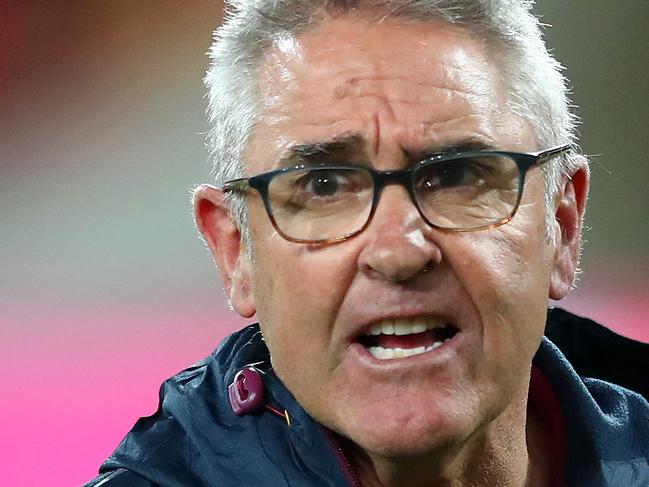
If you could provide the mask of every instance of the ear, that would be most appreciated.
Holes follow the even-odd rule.
[[[195,221],[213,256],[216,265],[220,272],[224,285],[225,290],[235,311],[243,317],[251,317],[256,311],[251,284],[251,264],[247,256],[247,252],[239,230],[236,224],[227,209],[223,192],[215,187],[206,184],[198,187],[194,192],[193,203]]]
[[[560,239],[555,250],[553,270],[550,279],[549,298],[556,300],[561,299],[567,295],[572,288],[578,266],[581,248],[582,225],[589,186],[589,173],[585,160],[576,171],[568,178],[557,196],[555,214],[555,221],[560,233]]]

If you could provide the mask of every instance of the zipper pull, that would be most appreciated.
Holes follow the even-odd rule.
[[[228,387],[228,393],[230,404],[235,415],[240,416],[253,412],[263,407],[270,412],[284,419],[289,427],[291,427],[291,422],[290,417],[286,409],[282,411],[265,402],[263,381],[258,370],[251,366],[246,366],[236,374],[232,383]]]

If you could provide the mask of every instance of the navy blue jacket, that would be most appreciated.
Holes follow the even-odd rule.
[[[159,409],[154,415],[140,419],[111,456],[100,468],[100,475],[85,487],[110,487],[289,486],[341,486],[358,485],[353,473],[332,436],[305,412],[268,366],[268,353],[257,325],[251,325],[225,339],[210,357],[166,381],[161,388]],[[543,372],[559,401],[566,434],[565,478],[569,487],[649,487],[649,404],[646,399],[649,391],[649,345],[626,339],[589,320],[577,317],[559,309],[549,310],[545,337],[534,359],[534,365]],[[258,367],[266,372],[263,376],[267,403],[287,411],[291,421],[290,428],[285,419],[264,409],[241,416],[235,416],[228,398],[228,387],[237,372],[247,365],[260,363]]]

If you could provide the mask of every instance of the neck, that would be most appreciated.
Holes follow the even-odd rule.
[[[394,458],[381,457],[364,451],[350,442],[345,442],[343,446],[360,480],[363,487],[431,487],[480,487],[496,485],[500,487],[545,487],[551,484],[552,460],[550,454],[552,445],[549,433],[533,408],[527,409],[527,396],[521,404],[503,412],[500,416],[476,432],[468,439],[456,445],[447,445],[425,453]]]

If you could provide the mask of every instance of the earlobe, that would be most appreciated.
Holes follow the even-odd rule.
[[[206,184],[198,187],[194,192],[193,204],[195,221],[209,248],[222,278],[225,290],[235,311],[244,317],[250,317],[256,312],[251,283],[251,271],[250,264],[240,232],[235,222],[228,211],[222,190]]]
[[[550,279],[549,298],[556,300],[562,299],[570,292],[577,272],[581,248],[581,239],[582,225],[589,185],[589,176],[588,169],[584,162],[565,183],[559,196],[555,212],[555,220],[560,234],[557,239],[554,260],[554,265]]]

